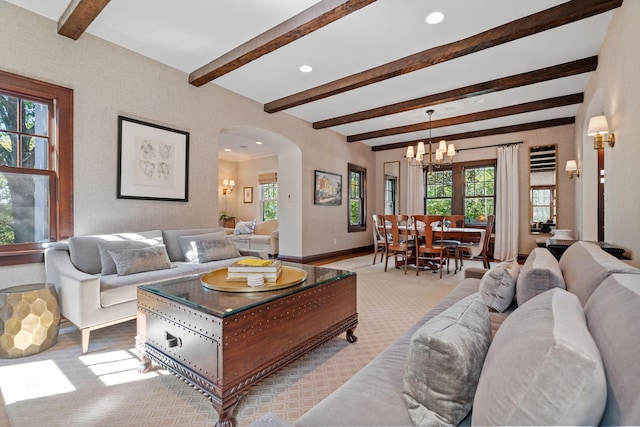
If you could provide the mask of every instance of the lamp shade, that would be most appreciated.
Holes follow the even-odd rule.
[[[421,154],[421,155],[426,153],[425,146],[424,142],[419,142],[417,146],[416,154]]]
[[[231,187],[235,186],[235,184],[234,180],[229,180],[229,184]]]
[[[454,144],[452,143],[448,145],[447,155],[450,157],[456,156],[455,155],[456,153]]]
[[[577,171],[578,169],[576,160],[568,160],[566,163],[565,171],[571,172],[572,171]]]
[[[443,153],[447,151],[447,145],[445,140],[441,140],[439,143],[439,147],[438,149]]]
[[[609,129],[607,121],[606,116],[602,115],[600,116],[596,116],[591,118],[589,122],[587,133],[588,136],[593,136],[597,134],[609,134]]]
[[[413,158],[414,156],[414,150],[413,146],[408,146],[407,148],[406,157],[409,158]]]
[[[229,184],[229,180],[228,179],[224,179],[223,181],[223,185],[226,186],[230,185]]]

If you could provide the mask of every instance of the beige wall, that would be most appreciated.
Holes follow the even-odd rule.
[[[210,226],[218,223],[218,138],[222,129],[237,126],[251,126],[279,136],[293,147],[279,153],[280,164],[292,165],[283,171],[282,194],[287,197],[286,208],[281,214],[289,231],[281,241],[281,254],[297,257],[368,245],[372,239],[369,233],[346,233],[347,205],[344,199],[341,207],[317,207],[312,204],[313,169],[329,170],[346,176],[348,160],[374,171],[374,154],[363,143],[347,144],[344,137],[328,130],[316,131],[308,123],[283,113],[269,115],[263,112],[262,105],[211,84],[198,88],[188,84],[188,75],[87,34],[75,41],[56,34],[57,23],[0,0],[0,69],[74,89],[74,234],[81,234],[148,229]],[[190,132],[189,203],[116,199],[117,135],[117,115],[122,115]],[[8,285],[44,279],[43,265],[31,265],[0,270]]]
[[[640,216],[640,176],[638,172],[638,162],[640,158],[640,145],[637,140],[640,133],[640,56],[637,52],[640,39],[640,1],[625,1],[615,13],[600,51],[597,70],[592,74],[585,92],[585,101],[577,113],[575,143],[581,174],[576,191],[576,226],[582,239],[597,240],[597,201],[596,197],[598,173],[596,153],[593,149],[593,140],[586,135],[589,117],[604,113],[616,138],[616,147],[605,147],[605,241],[621,246],[627,250],[627,255],[636,261],[640,255],[640,228],[637,223]]]
[[[513,179],[518,179],[520,192],[519,203],[520,222],[519,247],[519,254],[527,255],[536,245],[535,239],[540,235],[530,235],[529,230],[529,209],[528,160],[529,147],[541,145],[557,144],[558,148],[558,228],[565,229],[574,229],[574,193],[575,179],[570,180],[564,170],[564,166],[567,160],[575,158],[574,149],[572,142],[574,138],[574,125],[567,125],[558,127],[480,138],[455,141],[456,149],[476,147],[522,141],[519,147],[519,176]],[[377,201],[375,206],[377,212],[382,212],[384,206],[383,201],[383,163],[391,161],[401,160],[401,193],[406,192],[407,163],[404,157],[406,150],[402,149],[377,152],[376,163],[376,189]],[[462,151],[455,156],[454,161],[459,162],[486,159],[495,159],[497,155],[496,148],[483,148],[472,150]],[[406,213],[406,198],[401,196],[403,200],[400,206],[400,213]]]

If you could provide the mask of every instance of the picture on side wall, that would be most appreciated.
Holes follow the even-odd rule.
[[[323,171],[315,170],[315,179],[314,204],[319,205],[323,205],[336,206],[341,205],[342,191],[342,177],[341,175]]]
[[[244,187],[243,190],[244,191],[243,198],[243,202],[246,203],[252,203],[253,201],[253,187]]]
[[[188,201],[188,173],[189,133],[129,118],[118,116],[118,167],[117,198],[174,201]]]

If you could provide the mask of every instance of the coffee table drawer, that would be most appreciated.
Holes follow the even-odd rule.
[[[208,378],[214,383],[218,383],[219,373],[219,357],[220,345],[218,341],[194,331],[179,323],[174,322],[163,317],[154,312],[144,310],[146,321],[146,342],[175,361]]]

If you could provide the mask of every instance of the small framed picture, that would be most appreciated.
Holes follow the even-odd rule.
[[[253,201],[253,187],[244,187],[243,190],[243,202],[246,203],[252,203]]]

